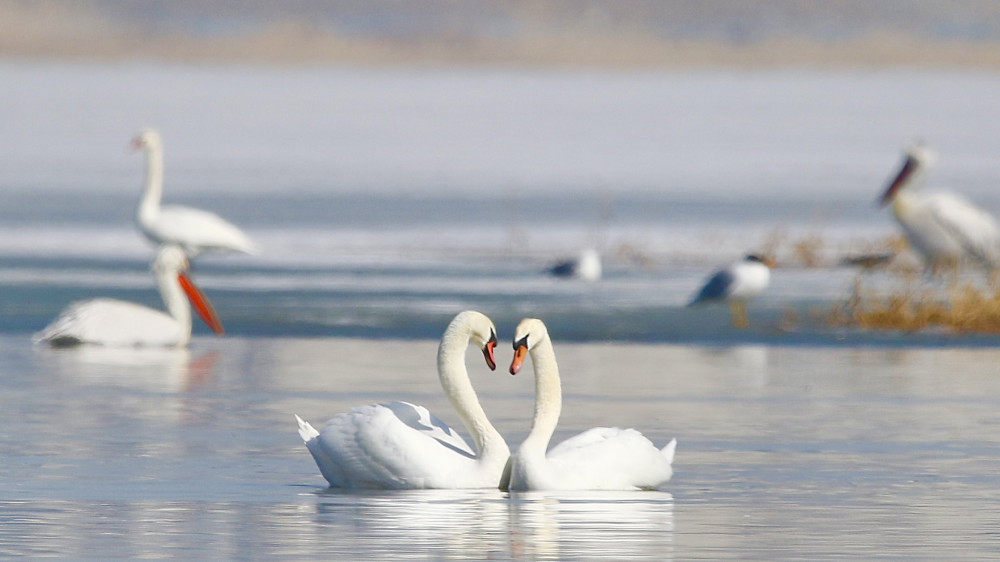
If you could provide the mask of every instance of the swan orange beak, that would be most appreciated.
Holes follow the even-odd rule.
[[[208,299],[196,285],[192,281],[188,275],[184,272],[179,272],[178,277],[179,283],[186,294],[193,307],[203,321],[217,334],[224,334],[225,330]]]
[[[514,350],[514,356],[509,371],[511,375],[515,375],[520,371],[525,357],[528,351],[527,345],[522,344],[515,347]]]
[[[495,353],[494,355],[497,340],[495,334],[491,334],[491,339],[487,342],[483,348],[483,352],[486,363],[491,371],[496,369]]]

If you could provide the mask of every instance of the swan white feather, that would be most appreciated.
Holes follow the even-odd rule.
[[[510,369],[512,375],[520,370],[525,354],[530,354],[536,378],[536,403],[531,432],[511,458],[501,483],[501,489],[518,490],[617,490],[658,489],[673,476],[672,466],[676,445],[675,439],[661,449],[636,430],[600,427],[591,429],[568,439],[545,452],[561,413],[561,384],[553,347],[544,323],[537,319],[528,318],[521,321],[516,329],[514,339],[515,356]]]
[[[473,343],[482,348],[488,365],[495,369],[493,351],[496,343],[495,328],[487,317],[475,311],[464,311],[454,318],[443,335],[438,354],[439,379],[445,392],[473,439],[475,446],[470,446],[452,429],[425,408],[405,402],[393,402],[361,406],[334,417],[319,431],[297,416],[300,436],[306,444],[324,477],[332,487],[402,489],[433,488],[495,488],[510,454],[506,443],[487,418],[472,387],[464,361],[466,347]]]
[[[159,133],[152,129],[143,129],[132,142],[134,149],[144,149],[146,157],[146,177],[143,195],[138,207],[136,218],[139,229],[148,239],[158,244],[175,244],[181,247],[192,257],[205,250],[235,251],[252,254],[257,253],[257,249],[247,236],[237,227],[212,212],[177,205],[161,206],[163,183],[163,148]]]

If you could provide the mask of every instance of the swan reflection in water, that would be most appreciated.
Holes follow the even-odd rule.
[[[673,548],[673,497],[665,492],[566,491],[557,493],[547,492],[512,492],[508,507],[510,527],[510,555],[519,558],[531,559],[552,558],[593,558],[614,559],[639,558],[670,559]]]
[[[507,494],[491,490],[434,490],[351,492],[326,489],[318,492],[317,516],[319,525],[299,526],[313,529],[321,542],[332,536],[353,536],[355,545],[365,543],[367,556],[396,553],[403,547],[431,558],[461,557],[467,559],[509,558],[518,559],[621,559],[625,558],[670,559],[673,549],[673,497],[666,492],[604,491],[519,492]]]

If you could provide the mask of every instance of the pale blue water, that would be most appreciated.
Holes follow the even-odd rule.
[[[923,136],[942,155],[929,184],[959,190],[991,210],[1000,210],[1000,142],[984,124],[997,120],[1000,78],[986,73],[912,69],[887,72],[798,70],[619,73],[519,70],[191,67],[148,64],[0,64],[3,165],[0,169],[0,554],[104,559],[149,557],[584,558],[777,558],[990,556],[997,546],[997,336],[871,332],[828,326],[825,316],[850,290],[859,273],[835,263],[895,231],[889,218],[873,204],[907,140]],[[493,317],[504,340],[523,315],[544,318],[557,343],[567,396],[560,431],[568,435],[596,425],[636,426],[657,443],[679,438],[676,474],[669,494],[545,494],[513,497],[492,492],[329,493],[293,427],[293,412],[316,423],[353,405],[390,399],[413,399],[457,424],[435,381],[435,341],[452,315],[469,307]],[[74,299],[108,296],[160,306],[147,265],[152,252],[130,223],[141,184],[142,158],[125,150],[130,136],[147,124],[162,130],[166,152],[166,200],[214,210],[244,228],[262,248],[261,256],[203,256],[193,270],[227,326],[227,338],[211,338],[202,325],[189,351],[34,348],[29,338]],[[732,329],[726,309],[688,310],[684,305],[712,269],[774,240],[822,237],[824,268],[778,268],[770,289],[751,305],[751,329]],[[531,378],[474,374],[497,427],[515,444],[526,434],[531,412]],[[585,246],[598,246],[605,255],[605,279],[595,284],[558,281],[540,274],[548,264]]]

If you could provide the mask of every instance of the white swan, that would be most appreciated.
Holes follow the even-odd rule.
[[[455,316],[444,333],[438,352],[438,369],[441,385],[472,437],[476,449],[471,449],[456,432],[423,407],[404,402],[395,402],[357,407],[330,420],[320,433],[296,415],[300,433],[330,487],[397,489],[496,488],[509,455],[508,446],[488,419],[471,384],[465,364],[465,350],[471,342],[482,348],[488,366],[495,370],[494,349],[497,342],[493,322],[480,312],[466,311]]]
[[[920,143],[907,147],[903,163],[878,202],[883,206],[891,203],[893,213],[908,240],[921,256],[930,272],[953,269],[967,262],[977,263],[989,271],[1000,265],[1000,226],[993,216],[956,194],[948,192],[921,193],[917,188],[923,181],[927,169],[934,161],[934,155]]]
[[[164,245],[159,251],[153,265],[153,271],[168,313],[129,302],[112,299],[95,299],[73,303],[51,323],[34,337],[35,342],[59,346],[82,344],[96,344],[112,346],[185,346],[191,338],[192,320],[190,303],[214,332],[222,334],[224,330],[209,301],[186,274],[190,262],[182,249],[172,245]]]
[[[526,318],[518,324],[514,337],[515,355],[510,367],[511,375],[519,371],[526,354],[530,354],[535,372],[536,390],[535,412],[530,433],[511,458],[500,485],[502,490],[618,490],[657,489],[671,478],[676,438],[660,450],[635,429],[593,428],[566,440],[545,453],[561,412],[561,385],[553,347],[546,328],[540,319]]]
[[[205,250],[224,250],[254,254],[258,252],[247,236],[237,227],[214,214],[203,210],[180,206],[161,206],[163,183],[163,150],[160,135],[154,129],[143,129],[131,142],[135,150],[144,149],[146,156],[146,176],[144,192],[137,209],[137,221],[140,231],[150,240],[158,244],[178,244],[192,257]]]

